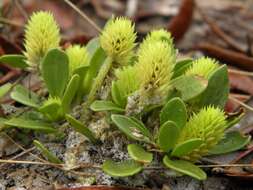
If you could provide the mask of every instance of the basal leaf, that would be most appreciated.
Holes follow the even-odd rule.
[[[43,132],[48,133],[54,133],[58,131],[50,124],[45,122],[33,120],[26,119],[20,118],[12,118],[8,120],[3,124],[10,126],[16,127],[18,128],[29,129]]]
[[[203,142],[200,138],[194,138],[196,139],[191,139],[181,143],[177,145],[176,145],[171,154],[172,156],[179,157],[183,156],[189,153],[194,150],[194,149],[199,147]]]
[[[87,44],[86,47],[90,55],[93,55],[97,49],[98,49],[100,45],[99,38],[98,37],[96,38],[91,39]]]
[[[84,81],[84,91],[87,95],[88,94],[91,88],[94,78],[96,77],[99,70],[101,66],[104,62],[105,58],[106,60],[106,55],[103,49],[99,46],[94,52],[92,56],[91,54],[90,64],[89,62],[89,68],[85,76]]]
[[[233,132],[228,132],[222,140],[211,150],[209,152],[210,155],[219,154],[223,154],[235,151],[241,149],[249,143],[251,138],[250,136],[244,136],[239,133],[241,132],[235,131],[231,131]]]
[[[66,114],[66,120],[70,123],[73,128],[73,129],[87,137],[91,142],[96,143],[98,141],[92,131],[87,127],[79,121],[75,119],[75,118],[68,114]]]
[[[160,148],[165,152],[171,151],[170,150],[174,147],[176,143],[180,133],[180,129],[175,123],[171,121],[167,121],[167,122],[163,124],[160,128],[158,132],[158,135],[157,142]]]
[[[28,67],[28,64],[26,62],[26,57],[22,55],[15,54],[12,54],[8,55],[4,55],[0,57],[0,62],[6,64],[10,65],[11,66],[16,68],[20,68],[23,69]]]
[[[116,83],[115,82],[114,80],[112,83],[111,92],[111,94],[113,102],[122,108],[124,108],[126,104],[126,102],[124,98],[123,99],[120,93],[119,89]]]
[[[7,83],[3,85],[0,87],[0,98],[1,98],[7,94],[10,90],[12,88],[12,84],[11,83]]]
[[[186,175],[190,176],[199,180],[205,180],[207,178],[206,174],[202,169],[188,161],[182,160],[170,160],[168,156],[165,156],[163,159],[163,164],[164,162],[165,166],[171,169]]]
[[[129,144],[127,147],[128,152],[131,158],[136,161],[143,163],[151,163],[153,159],[153,154],[144,150],[142,146],[135,144]]]
[[[105,101],[101,100],[99,101],[95,101],[91,104],[90,108],[92,109],[90,110],[97,111],[109,111],[124,112],[125,110],[117,106],[117,105],[110,101]]]
[[[42,68],[41,72],[45,83],[50,95],[53,97],[57,96],[58,97],[62,97],[64,91],[67,84],[69,78],[69,74],[68,57],[62,50],[56,49],[50,49],[42,61]]]
[[[192,65],[192,61],[194,60],[191,59],[186,59],[178,61],[175,65],[173,74],[172,78],[176,78],[184,74],[187,69]]]
[[[183,76],[176,78],[172,83],[176,90],[178,90],[181,94],[181,96],[184,101],[188,101],[196,97],[202,93],[206,89],[208,82],[208,81],[203,78],[196,76]]]
[[[47,161],[50,161],[52,163],[59,164],[64,163],[61,160],[50,151],[40,142],[38,140],[34,140],[33,143],[36,147],[36,148],[40,150],[43,156],[49,160]]]
[[[63,114],[62,105],[60,104],[56,101],[56,102],[53,101],[45,105],[42,105],[39,109],[39,111],[43,114],[51,121],[56,121],[60,120],[64,116]]]
[[[141,164],[137,162],[132,160],[128,160],[120,162],[115,162],[111,160],[106,160],[103,164],[102,168],[104,172],[111,176],[116,177],[125,177],[134,175],[142,170],[142,164]]]
[[[39,97],[34,93],[30,91],[24,87],[20,85],[17,85],[11,93],[10,95],[12,99],[20,103],[31,107],[38,108],[39,106]]]
[[[76,75],[73,75],[67,86],[62,99],[62,105],[63,113],[67,113],[69,110],[72,102],[75,96],[78,89],[79,85],[80,78],[79,75],[75,74]]]
[[[224,107],[226,102],[227,102],[229,91],[229,84],[227,67],[228,66],[224,65],[220,67],[210,76],[210,77],[208,81],[208,85],[207,87],[201,96],[201,97],[198,104],[200,108],[201,107],[204,107],[210,105],[216,106],[221,108],[222,110]]]
[[[172,121],[176,123],[178,127],[182,129],[185,125],[187,120],[187,113],[185,105],[183,101],[179,98],[174,98],[167,102],[167,103],[163,108],[161,111],[160,116],[160,125],[164,124],[167,121]]]
[[[147,142],[150,142],[150,133],[147,128],[134,120],[126,116],[122,115],[115,114],[111,116],[112,120],[118,128],[130,138],[136,140]]]

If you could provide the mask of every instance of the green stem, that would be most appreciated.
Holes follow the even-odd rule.
[[[94,82],[92,86],[86,102],[84,108],[85,110],[89,109],[89,108],[92,103],[96,98],[97,91],[100,89],[103,83],[106,76],[110,70],[112,66],[112,59],[109,57],[107,57],[104,62]]]

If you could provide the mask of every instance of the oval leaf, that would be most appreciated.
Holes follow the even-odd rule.
[[[4,63],[16,68],[20,68],[23,69],[28,67],[29,66],[26,62],[26,57],[22,55],[15,54],[12,54],[8,55],[4,55],[0,57],[0,62]]]
[[[0,87],[0,98],[1,98],[7,94],[10,90],[12,88],[12,84],[11,83],[7,83],[3,85]]]
[[[79,75],[75,74],[76,75],[73,75],[67,86],[63,96],[62,103],[62,105],[63,113],[67,113],[69,111],[71,103],[75,96],[78,89],[79,85],[80,78]]]
[[[194,150],[194,149],[199,147],[203,142],[200,138],[195,138],[197,139],[191,139],[177,145],[173,150],[171,154],[173,156],[180,157],[185,155],[189,153]]]
[[[227,101],[229,92],[229,83],[227,67],[228,66],[224,65],[220,67],[210,76],[210,77],[208,81],[208,85],[206,89],[201,96],[201,97],[198,103],[200,107],[211,105],[219,107],[223,109]]]
[[[88,138],[91,142],[96,143],[97,141],[97,140],[95,136],[91,130],[87,127],[83,125],[80,121],[76,120],[75,118],[68,114],[66,114],[66,119],[76,131],[82,134]]]
[[[163,159],[163,164],[164,162],[165,166],[171,169],[186,175],[190,176],[199,180],[205,180],[207,178],[206,174],[202,169],[195,165],[190,162],[183,160],[170,160],[168,156],[165,156]]]
[[[231,131],[233,132],[228,132],[222,140],[211,150],[209,152],[210,155],[221,154],[223,154],[235,151],[240,149],[247,145],[250,141],[251,137],[249,136],[243,136],[237,131]]]
[[[33,130],[40,131],[48,133],[53,133],[58,131],[53,127],[53,126],[48,123],[40,121],[26,119],[20,118],[11,118],[11,119],[4,122],[5,125],[7,125],[20,128],[29,129]]]
[[[34,93],[30,91],[24,87],[20,85],[17,85],[11,93],[10,95],[12,99],[20,103],[31,107],[38,108],[39,106],[39,97]]]
[[[193,60],[191,59],[186,59],[178,61],[175,65],[173,74],[172,78],[176,78],[184,74],[187,69],[192,65]]]
[[[165,152],[167,152],[171,150],[174,147],[176,143],[180,133],[180,129],[175,123],[171,121],[168,121],[162,125],[159,130],[158,135],[158,144],[161,149]]]
[[[68,56],[61,50],[57,49],[50,49],[42,61],[42,68],[41,73],[47,88],[51,96],[55,96],[62,97],[65,87],[66,87],[69,76]]]
[[[136,161],[143,163],[151,163],[153,159],[153,154],[144,150],[140,145],[134,144],[129,144],[127,147],[128,152],[131,158]]]
[[[196,97],[206,90],[206,86],[207,88],[208,81],[203,78],[196,76],[182,76],[177,78],[173,81],[174,88],[175,87],[181,94],[181,96],[184,101],[188,101]]]
[[[122,108],[125,107],[126,103],[125,99],[126,100],[127,99],[122,98],[118,87],[116,83],[115,82],[115,81],[112,82],[111,93],[112,99],[116,104]]]
[[[124,133],[130,138],[132,138],[132,139],[146,142],[150,142],[150,139],[149,139],[151,135],[147,128],[143,125],[141,125],[139,121],[138,123],[137,121],[126,116],[114,114],[114,115],[111,116],[112,120],[120,130]]]
[[[176,123],[178,127],[182,129],[185,125],[187,120],[187,113],[185,105],[183,101],[179,98],[173,98],[165,105],[161,111],[160,116],[160,125],[161,125],[170,120]]]
[[[34,140],[33,143],[36,147],[36,148],[40,150],[43,156],[48,159],[48,161],[52,162],[53,163],[59,164],[64,163],[50,151],[40,142],[36,140]]]
[[[132,160],[128,160],[120,162],[115,162],[111,160],[107,160],[103,163],[102,167],[103,171],[109,175],[115,177],[124,177],[131,176],[135,174],[140,172],[142,169],[143,168],[141,164],[137,162]]]
[[[90,110],[97,111],[109,111],[124,112],[125,110],[117,106],[117,105],[110,101],[105,101],[101,100],[99,101],[95,101],[91,104],[90,108],[92,109]]]

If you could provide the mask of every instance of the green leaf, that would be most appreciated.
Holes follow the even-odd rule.
[[[184,103],[181,99],[176,97],[167,102],[167,103],[163,108],[161,111],[160,116],[160,125],[161,125],[170,120],[176,123],[178,127],[182,129],[185,125],[187,120],[187,113],[186,108]]]
[[[63,116],[62,105],[57,102],[53,102],[53,100],[51,103],[44,105],[42,105],[39,109],[39,111],[45,115],[50,121],[57,121],[61,119],[62,119]]]
[[[239,123],[239,122],[245,114],[243,108],[242,111],[237,112],[239,113],[233,113],[233,115],[228,115],[226,127],[226,129],[228,129],[232,127],[238,123]]]
[[[56,49],[50,49],[42,61],[42,71],[41,69],[43,80],[44,78],[45,83],[50,95],[53,97],[58,96],[58,97],[62,97],[63,93],[68,81],[69,75],[68,57],[62,50]]]
[[[88,94],[90,90],[94,79],[97,75],[98,72],[100,68],[104,62],[105,58],[106,60],[106,55],[103,49],[99,46],[95,51],[90,60],[89,67],[89,68],[84,79],[84,91],[87,95]]]
[[[95,101],[91,104],[90,108],[92,109],[90,110],[97,111],[109,111],[124,112],[125,110],[117,106],[117,105],[110,101],[105,101],[101,100],[99,101]]]
[[[143,125],[140,124],[140,122],[135,122],[137,121],[133,119],[126,116],[115,114],[114,113],[111,117],[113,122],[115,123],[118,128],[130,138],[136,140],[147,142],[150,142],[150,139],[151,135],[147,128]]]
[[[117,85],[115,82],[115,81],[112,82],[111,93],[112,99],[116,104],[122,108],[124,108],[126,104],[126,99],[122,98],[121,94]]]
[[[203,142],[200,138],[194,138],[196,139],[191,139],[183,142],[177,145],[176,145],[171,154],[172,156],[179,157],[183,156],[189,153],[200,146]]]
[[[168,156],[165,156],[163,159],[163,164],[164,162],[165,166],[171,169],[186,175],[190,176],[199,180],[205,180],[207,178],[206,174],[202,169],[188,161],[182,160],[170,160]]]
[[[223,154],[235,151],[240,149],[247,145],[250,141],[251,137],[249,136],[244,136],[239,133],[241,132],[235,131],[231,131],[233,132],[228,132],[222,140],[211,150],[209,152],[210,155]]]
[[[47,133],[54,133],[58,131],[50,124],[42,121],[40,121],[32,120],[20,118],[11,118],[11,119],[6,121],[4,124],[6,125],[15,127],[19,128],[28,129],[39,131]]]
[[[7,83],[3,85],[0,87],[0,98],[1,98],[7,94],[10,90],[12,88],[12,84],[11,83]]]
[[[37,149],[39,149],[44,157],[48,159],[48,161],[50,161],[52,163],[59,164],[64,163],[50,151],[40,142],[36,140],[34,140],[33,143]]]
[[[191,59],[186,59],[178,61],[175,65],[173,74],[172,79],[175,78],[176,78],[184,74],[187,69],[192,65],[193,60]]]
[[[144,150],[142,146],[135,144],[129,144],[127,147],[128,152],[131,158],[136,161],[143,163],[151,163],[153,159],[153,154]]]
[[[173,85],[181,94],[181,96],[184,101],[188,101],[196,97],[206,90],[206,86],[207,88],[208,81],[203,78],[196,76],[182,76],[177,78],[173,80]]]
[[[167,122],[163,124],[160,128],[158,132],[158,137],[157,142],[160,148],[165,152],[171,151],[170,150],[174,147],[176,143],[180,133],[180,129],[175,123],[171,121],[167,121]]]
[[[115,177],[125,177],[134,175],[142,170],[142,164],[141,164],[137,162],[132,160],[128,160],[120,162],[115,162],[111,160],[107,160],[103,163],[102,167],[103,171],[109,175]]]
[[[227,67],[226,65],[222,65],[224,66],[219,67],[210,77],[208,81],[208,85],[206,89],[201,96],[200,100],[199,100],[198,104],[200,107],[204,107],[210,105],[212,105],[216,107],[221,107],[219,108],[223,109],[227,101],[229,92],[229,84]]]
[[[16,68],[19,68],[23,69],[28,67],[29,66],[26,62],[26,57],[22,55],[12,54],[8,55],[4,55],[0,57],[0,62],[4,63]]]
[[[11,93],[10,95],[12,99],[20,103],[31,107],[38,108],[39,106],[39,101],[40,101],[38,96],[34,93],[30,91],[24,87],[20,85],[17,85]]]
[[[92,131],[87,127],[79,121],[75,119],[75,118],[68,114],[65,115],[66,119],[71,125],[74,129],[75,130],[80,133],[87,137],[92,143],[96,143],[98,141]]]
[[[79,75],[75,74],[76,75],[73,75],[67,86],[62,99],[62,105],[63,113],[67,113],[69,111],[70,107],[71,104],[75,96],[78,89],[79,85],[80,78]]]
[[[100,46],[100,42],[98,37],[96,38],[94,38],[89,41],[86,46],[87,49],[90,55],[93,55]]]

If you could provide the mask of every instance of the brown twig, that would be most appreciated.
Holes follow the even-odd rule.
[[[227,45],[236,50],[240,52],[244,53],[246,52],[246,48],[242,48],[234,39],[229,36],[214,22],[202,11],[200,7],[197,6],[197,9],[204,20],[208,25],[213,32],[221,39],[225,42],[227,43]]]
[[[71,2],[68,0],[63,0],[73,9],[83,18],[95,29],[100,33],[101,32],[101,28],[93,21],[83,12],[76,6]]]
[[[228,62],[238,67],[240,67],[246,70],[253,71],[253,58],[250,57],[242,53],[230,50],[225,49],[215,45],[213,45],[209,43],[201,43],[197,45],[192,49],[196,49],[202,51],[207,54],[218,59]]]

